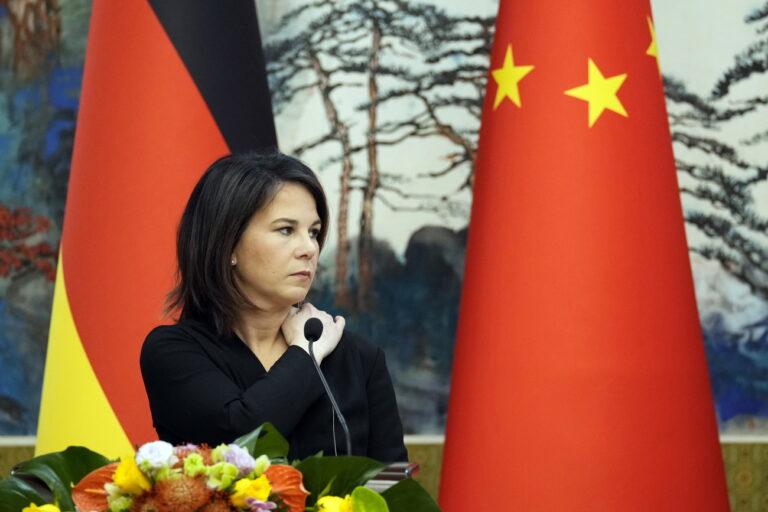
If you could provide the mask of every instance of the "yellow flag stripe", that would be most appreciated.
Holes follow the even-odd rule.
[[[60,253],[55,287],[38,429],[36,455],[62,450],[71,445],[81,445],[112,458],[134,452],[130,442],[119,422],[95,374],[86,354],[76,327],[68,301],[64,277],[63,257]]]

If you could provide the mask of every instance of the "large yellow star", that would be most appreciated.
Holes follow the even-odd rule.
[[[516,106],[521,107],[521,102],[518,88],[518,84],[535,66],[515,66],[513,57],[512,46],[508,44],[505,56],[504,62],[502,67],[491,71],[492,75],[498,86],[496,93],[493,109],[497,108],[504,98],[509,98]]]
[[[617,113],[623,116],[628,117],[627,113],[617,96],[617,92],[627,77],[627,74],[623,74],[605,78],[592,59],[588,59],[588,83],[584,85],[565,91],[565,94],[580,99],[587,101],[589,104],[589,127],[593,126],[604,110],[608,109]]]
[[[649,46],[646,51],[646,54],[655,58],[659,70],[659,74],[661,75],[661,71],[656,37],[654,25],[652,20],[650,16],[647,16],[647,21],[650,34],[651,38],[651,42]]]

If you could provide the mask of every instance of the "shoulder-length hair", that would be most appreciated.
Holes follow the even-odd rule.
[[[267,154],[251,152],[225,156],[215,161],[205,172],[193,190],[180,221],[177,239],[177,284],[167,297],[168,310],[181,308],[180,319],[193,318],[213,323],[221,335],[231,328],[238,309],[252,305],[236,285],[233,268],[230,262],[232,254],[252,216],[270,203],[276,194],[285,183],[301,184],[314,198],[321,224],[318,242],[322,249],[328,230],[328,206],[322,186],[313,171],[297,159],[277,152]]]

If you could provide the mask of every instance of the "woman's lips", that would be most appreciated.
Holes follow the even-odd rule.
[[[293,276],[308,279],[311,277],[311,272],[309,271],[301,271],[291,274],[291,276]]]

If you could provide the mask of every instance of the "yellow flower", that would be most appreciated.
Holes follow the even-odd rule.
[[[242,478],[235,483],[234,492],[231,497],[231,503],[237,507],[245,508],[248,506],[245,499],[250,498],[266,502],[271,492],[271,486],[266,475],[262,475],[255,479]]]
[[[39,506],[31,502],[29,506],[22,509],[22,512],[60,512],[60,508],[55,505],[51,504],[47,504]]]
[[[323,496],[317,500],[318,511],[327,512],[352,512],[352,504],[350,495],[346,495],[344,499],[336,496]]]
[[[122,457],[120,464],[116,468],[113,478],[114,483],[130,494],[139,495],[151,489],[151,484],[147,477],[141,471],[136,464],[134,455]]]

